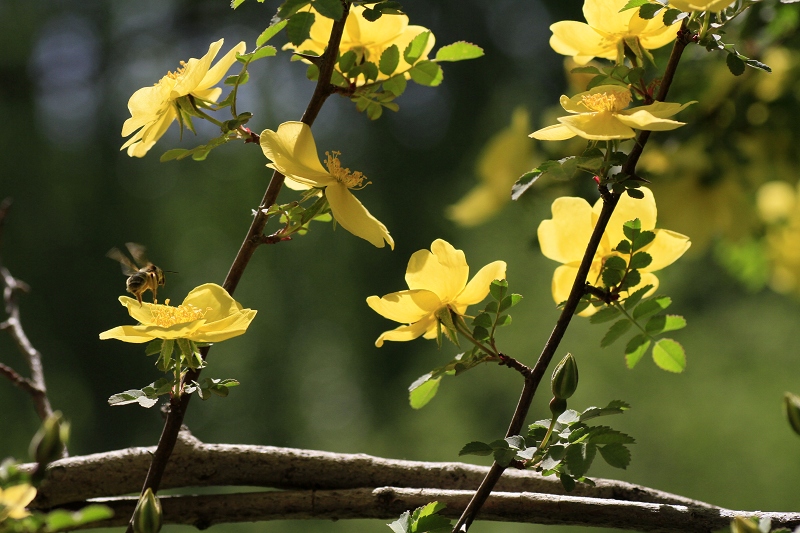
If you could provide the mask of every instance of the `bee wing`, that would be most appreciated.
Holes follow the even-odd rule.
[[[137,243],[130,242],[126,243],[126,247],[137,264],[143,267],[150,263],[147,258],[145,253],[146,249],[143,245]]]
[[[138,272],[137,266],[125,255],[116,247],[107,252],[106,256],[119,262],[121,266],[123,274],[127,276],[130,276]]]

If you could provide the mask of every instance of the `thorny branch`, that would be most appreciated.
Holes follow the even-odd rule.
[[[23,282],[13,277],[9,271],[2,265],[2,257],[0,253],[0,274],[3,284],[3,298],[5,310],[7,317],[0,325],[0,329],[8,332],[24,356],[30,371],[31,378],[26,378],[7,365],[0,364],[0,373],[6,377],[18,387],[30,395],[37,413],[42,421],[53,413],[48,397],[41,360],[41,353],[35,349],[25,333],[20,318],[18,295],[22,292],[29,292],[30,288]],[[6,198],[0,205],[0,245],[2,241],[2,237],[5,220],[11,205],[11,198]]]
[[[522,393],[506,436],[511,436],[519,434],[536,390],[544,375],[565,333],[581,299],[586,292],[586,280],[598,246],[621,195],[610,192],[604,185],[599,188],[603,199],[603,206],[588,244],[570,293],[554,329],[544,347],[530,377],[526,377]],[[495,462],[456,524],[452,533],[466,533],[506,468]],[[685,19],[672,50],[656,100],[661,101],[665,99],[684,49],[691,40],[691,35],[686,29]],[[649,137],[650,131],[641,131],[621,171],[630,176],[635,175],[636,166]]]

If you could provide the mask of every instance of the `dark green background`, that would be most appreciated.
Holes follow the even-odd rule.
[[[463,39],[485,47],[486,58],[444,66],[446,79],[438,89],[413,86],[398,101],[402,109],[371,123],[345,99],[330,98],[313,127],[320,150],[341,150],[343,165],[361,170],[374,182],[358,196],[390,230],[398,246],[392,253],[323,223],[292,242],[259,248],[236,293],[237,300],[259,312],[247,335],[215,346],[205,376],[238,378],[243,383],[225,400],[193,401],[186,422],[202,441],[289,446],[420,460],[456,460],[459,447],[471,440],[492,440],[503,435],[521,386],[517,374],[493,365],[444,382],[437,398],[420,412],[409,409],[406,388],[415,378],[457,354],[455,347],[421,340],[373,347],[377,334],[396,325],[369,311],[364,298],[405,288],[403,276],[409,255],[442,237],[466,252],[473,273],[491,260],[506,259],[511,289],[526,296],[501,338],[503,350],[532,365],[559,314],[548,291],[555,263],[541,256],[533,236],[558,191],[545,187],[477,229],[458,229],[442,212],[475,184],[474,164],[484,142],[506,125],[515,106],[527,106],[535,129],[549,124],[538,116],[566,90],[562,58],[548,48],[549,25],[558,19],[580,19],[580,2],[404,0],[411,22],[431,28],[439,46]],[[104,253],[130,240],[145,244],[154,263],[174,271],[160,297],[179,301],[195,285],[223,280],[270,177],[258,147],[231,144],[213,152],[206,162],[157,162],[167,148],[195,146],[214,133],[205,123],[179,143],[176,125],[141,161],[119,151],[129,95],[175,68],[179,60],[202,55],[210,42],[224,36],[226,50],[241,39],[252,45],[279,3],[249,0],[234,13],[223,0],[115,2],[0,0],[0,196],[15,198],[1,243],[4,265],[33,288],[21,305],[27,335],[42,353],[51,400],[73,424],[72,455],[156,444],[162,425],[159,410],[107,406],[108,395],[147,384],[160,377],[140,346],[98,340],[98,332],[131,321],[116,299],[124,291],[124,277]],[[582,385],[570,404],[579,409],[621,398],[634,405],[630,413],[608,422],[638,439],[627,472],[597,464],[590,474],[632,481],[736,509],[800,511],[796,496],[800,442],[782,418],[781,397],[785,390],[798,391],[798,303],[766,291],[747,293],[701,249],[660,274],[663,289],[674,298],[673,311],[687,316],[689,328],[674,335],[688,352],[688,370],[682,375],[665,374],[647,358],[633,371],[625,369],[621,346],[599,349],[603,329],[577,318],[558,352],[577,355]],[[238,108],[256,113],[250,126],[256,131],[299,119],[312,91],[303,67],[283,53],[255,64]],[[26,395],[0,381],[0,456],[26,457],[27,443],[39,424]],[[389,531],[378,522],[271,523],[215,527],[220,531]],[[724,57],[691,51],[706,62],[678,80],[684,88],[703,82],[702,69],[720,66]],[[481,523],[474,532],[572,530],[568,528]],[[0,335],[0,361],[21,370],[24,363],[7,335]],[[536,397],[529,421],[545,417],[547,396]],[[574,184],[593,201],[589,184]]]

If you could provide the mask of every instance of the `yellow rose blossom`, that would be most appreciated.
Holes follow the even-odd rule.
[[[228,52],[212,68],[211,63],[223,45],[223,38],[210,45],[208,52],[201,59],[192,58],[185,62],[181,62],[181,67],[175,72],[170,72],[159,80],[155,85],[137,90],[129,99],[128,106],[131,116],[123,125],[121,135],[124,137],[133,134],[120,149],[126,149],[129,156],[143,157],[163,134],[178,116],[177,99],[188,95],[207,102],[216,102],[223,89],[213,87],[223,78],[236,60],[236,54],[243,54],[246,50],[245,42],[241,42]]]
[[[491,283],[494,279],[505,279],[506,262],[496,261],[485,266],[467,283],[469,270],[464,253],[442,239],[436,239],[431,246],[431,250],[419,250],[412,255],[408,264],[405,277],[409,289],[388,294],[382,297],[372,296],[367,298],[368,305],[379,314],[389,319],[406,325],[382,333],[375,342],[376,346],[381,347],[385,341],[408,341],[422,336],[427,339],[437,338],[438,328],[437,312],[446,309],[463,316],[468,306],[479,303],[488,295]]]
[[[507,203],[511,200],[511,187],[522,174],[536,165],[532,146],[526,135],[529,130],[528,110],[522,108],[518,108],[513,111],[511,125],[491,138],[481,154],[477,167],[477,173],[481,182],[457,203],[448,207],[446,213],[448,218],[463,226],[470,227],[479,225],[495,215]]]
[[[384,51],[394,45],[398,47],[400,54],[399,62],[395,72],[404,72],[412,67],[404,60],[403,53],[408,44],[418,35],[429,30],[423,26],[410,25],[407,15],[384,15],[374,22],[364,18],[365,6],[352,6],[346,21],[339,49],[341,55],[353,50],[357,55],[356,65],[366,60],[378,65]],[[316,15],[310,31],[310,38],[295,46],[288,42],[283,48],[303,52],[309,52],[321,56],[327,45],[333,23],[332,19],[322,16],[311,7],[307,8]],[[425,60],[435,43],[435,39],[432,32],[428,38],[425,50],[420,59]],[[380,72],[376,81],[381,81],[390,77]],[[366,83],[365,77],[360,75],[356,84],[361,85]]]
[[[604,233],[592,263],[587,280],[591,285],[602,285],[601,275],[602,267],[606,259],[620,254],[612,250],[625,238],[622,227],[625,222],[638,218],[641,222],[641,230],[655,232],[655,239],[641,250],[649,253],[653,260],[648,266],[640,269],[641,283],[629,289],[629,293],[647,285],[653,285],[652,293],[659,284],[658,278],[652,273],[671,264],[683,255],[691,245],[688,236],[664,229],[655,229],[657,211],[653,193],[643,186],[644,199],[634,199],[626,194],[621,197]],[[567,300],[578,271],[579,266],[602,208],[602,198],[592,208],[585,199],[573,197],[560,197],[554,201],[551,207],[553,218],[540,222],[537,233],[542,253],[547,257],[564,264],[556,269],[552,282],[552,295],[557,304]],[[579,314],[586,316],[593,314],[596,310],[591,306]]]
[[[339,152],[326,152],[326,170],[320,162],[316,146],[310,127],[303,122],[285,122],[279,126],[277,131],[265,130],[260,134],[260,144],[265,155],[272,163],[266,164],[286,176],[285,182],[288,187],[298,190],[317,188],[323,189],[333,216],[344,229],[380,248],[385,246],[384,240],[393,250],[394,242],[386,227],[372,215],[349,190],[364,188],[366,177],[360,172],[352,172],[347,168],[342,168],[338,156]]]
[[[628,0],[584,0],[583,11],[587,23],[572,21],[562,21],[554,23],[550,28],[553,34],[550,39],[550,46],[558,53],[572,57],[579,65],[584,65],[595,57],[616,60],[620,54],[622,42],[627,38],[636,38],[644,49],[660,48],[675,39],[681,22],[665,27],[661,15],[648,20],[640,18],[637,9],[631,9],[620,12]]]
[[[626,109],[632,100],[631,92],[625,87],[613,85],[604,85],[576,95],[571,98],[561,95],[560,103],[565,110],[573,114],[557,118],[560,123],[537,130],[529,136],[539,140],[565,140],[578,136],[590,140],[604,140],[627,139],[635,137],[634,129],[656,131],[674,130],[685,123],[667,119],[693,103],[682,104],[662,102]]]
[[[731,0],[669,0],[669,7],[677,9],[685,12],[696,11],[703,11],[718,12],[723,10],[727,7],[732,4]]]
[[[762,184],[757,193],[756,205],[759,216],[767,226],[764,241],[766,253],[770,263],[769,287],[775,291],[784,294],[800,294],[800,189],[800,185],[794,186],[782,181],[771,181]]]
[[[115,327],[100,334],[100,340],[114,339],[132,343],[143,343],[158,339],[186,339],[197,342],[218,342],[243,334],[247,329],[258,311],[244,308],[233,299],[223,287],[210,283],[194,288],[179,306],[155,304],[144,303],[140,305],[136,299],[125,296],[119,298],[120,303],[127,308],[130,316],[138,321],[139,325],[132,326],[128,325]]]
[[[35,497],[37,493],[36,489],[29,484],[25,483],[24,484],[16,485],[4,489],[0,488],[0,524],[7,518],[16,519],[21,519],[31,515],[25,508]]]

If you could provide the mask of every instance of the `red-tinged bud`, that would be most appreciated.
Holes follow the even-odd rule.
[[[133,527],[134,533],[158,533],[162,525],[162,510],[160,502],[157,496],[156,496],[149,487],[141,497],[135,509],[133,517]]]
[[[577,364],[572,354],[568,353],[559,363],[553,372],[551,380],[551,389],[554,397],[565,400],[572,396],[576,390],[578,385],[578,369]]]
[[[596,175],[592,178],[599,186],[600,182],[600,177]]]

